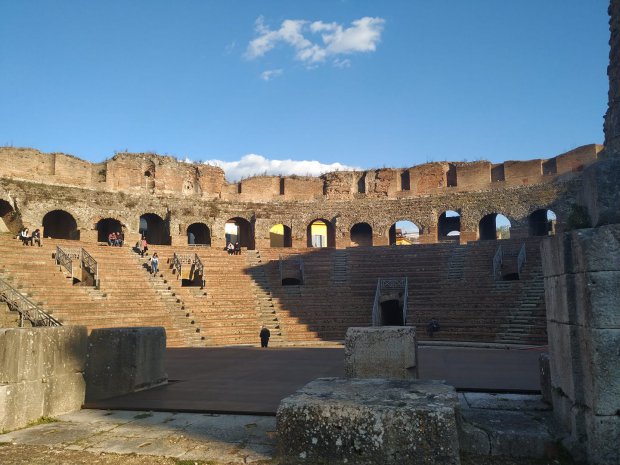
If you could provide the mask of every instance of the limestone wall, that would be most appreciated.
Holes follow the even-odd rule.
[[[84,400],[85,386],[83,374],[87,348],[87,337],[86,328],[82,326],[47,328],[22,328],[0,329],[0,431],[19,428],[43,416],[54,416],[80,409]]]
[[[580,459],[586,458],[591,465],[615,465],[620,463],[618,444],[620,437],[620,361],[618,350],[620,343],[620,314],[618,310],[620,283],[620,225],[611,225],[593,229],[584,229],[543,241],[543,264],[544,268],[551,381],[554,414],[570,433],[570,439],[566,446]]]

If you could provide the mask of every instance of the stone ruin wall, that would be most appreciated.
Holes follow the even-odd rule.
[[[15,207],[25,225],[31,228],[40,227],[46,213],[59,209],[65,210],[76,219],[82,241],[97,241],[96,223],[103,218],[115,218],[121,222],[130,240],[137,240],[140,214],[153,213],[169,221],[172,243],[177,245],[186,244],[186,228],[193,223],[204,223],[209,227],[213,246],[224,246],[224,225],[230,218],[243,218],[252,224],[258,248],[269,247],[269,228],[280,223],[291,227],[294,247],[305,247],[307,226],[315,219],[324,219],[334,225],[337,248],[350,246],[349,231],[354,224],[364,222],[372,227],[374,245],[385,245],[389,243],[388,232],[391,225],[399,220],[410,220],[420,227],[420,242],[437,242],[437,219],[446,210],[460,211],[461,217],[461,241],[476,240],[479,220],[488,213],[503,213],[512,223],[511,233],[513,237],[528,236],[528,215],[539,208],[549,208],[557,214],[559,221],[566,218],[580,185],[578,176],[569,181],[497,188],[467,192],[455,189],[439,190],[436,194],[401,198],[374,197],[357,194],[355,198],[327,199],[322,194],[311,197],[300,193],[303,187],[315,188],[319,178],[284,179],[284,183],[299,181],[299,198],[305,200],[252,200],[252,195],[242,193],[234,200],[188,197],[181,194],[150,193],[138,190],[134,192],[118,192],[48,184],[9,178],[0,178],[0,197]],[[275,178],[255,178],[267,181]]]
[[[43,153],[36,150],[6,147],[0,148],[0,177],[27,180],[48,184],[72,186],[114,192],[181,195],[186,197],[235,201],[280,201],[285,200],[304,201],[373,198],[393,199],[410,198],[450,191],[466,191],[531,185],[545,183],[581,170],[596,160],[602,146],[592,144],[584,146],[547,160],[509,161],[494,165],[487,161],[467,162],[437,162],[401,169],[383,169],[349,172],[332,172],[319,177],[289,176],[259,176],[232,183],[226,182],[223,170],[213,166],[180,162],[172,157],[143,153],[118,153],[108,160],[95,164],[61,153]]]

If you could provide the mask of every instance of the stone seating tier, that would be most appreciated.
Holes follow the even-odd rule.
[[[482,241],[462,246],[452,243],[398,247],[349,248],[344,250],[326,249],[265,249],[258,251],[243,251],[240,256],[230,256],[223,250],[202,247],[152,246],[150,252],[159,252],[161,273],[154,277],[148,275],[147,258],[142,259],[128,247],[118,248],[70,241],[44,240],[44,247],[22,247],[13,237],[1,236],[0,243],[2,275],[57,317],[93,328],[134,325],[162,325],[167,329],[169,346],[256,344],[259,326],[266,324],[271,330],[274,343],[332,341],[343,340],[348,326],[369,326],[377,279],[381,277],[407,276],[409,285],[408,324],[419,326],[418,337],[423,340],[427,337],[424,329],[431,318],[438,318],[442,328],[433,339],[440,340],[546,344],[544,302],[538,238],[527,240],[527,261],[519,281],[496,281],[492,275],[492,259],[499,244],[505,249],[505,272],[516,265],[516,253],[522,241]],[[72,248],[83,246],[99,263],[100,290],[73,284],[51,259],[56,243]],[[174,252],[184,255],[198,253],[204,265],[206,288],[183,286],[171,266]],[[304,260],[305,282],[298,286],[281,286],[278,257],[288,257],[300,253]],[[336,260],[345,264],[336,272]],[[296,262],[290,261],[289,268],[295,270]]]

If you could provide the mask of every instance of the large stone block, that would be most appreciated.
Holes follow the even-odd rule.
[[[417,345],[414,327],[388,326],[378,327],[352,327],[347,330],[345,341],[345,375],[350,378],[374,378],[413,379],[417,378]]]
[[[37,329],[15,328],[9,329],[0,329],[0,383],[8,384],[29,381],[40,380],[44,374],[42,359],[43,355],[41,348],[41,338],[42,332]]]
[[[570,275],[574,280],[576,323],[583,326],[597,328],[610,328],[620,329],[620,271],[601,271],[597,272],[587,272]]]
[[[585,405],[591,409],[595,415],[616,415],[620,410],[620,329],[596,329],[580,328],[579,335],[580,350],[583,376],[582,380]]]
[[[50,416],[56,416],[80,410],[84,402],[85,398],[86,385],[83,373],[73,373],[69,374],[65,374],[44,379],[43,386],[44,391],[43,404],[43,415]]]
[[[63,327],[48,327],[26,328],[0,329],[0,383],[15,383],[23,381],[39,380],[45,377],[74,373],[83,371],[86,357],[87,337],[87,329],[82,326],[65,326]]]
[[[41,332],[42,355],[41,359],[45,376],[59,376],[79,373],[83,373],[85,368],[87,347],[87,330],[85,326],[61,326],[63,327],[38,328],[35,330]]]
[[[613,224],[596,228],[580,229],[545,239],[541,244],[544,276],[548,277],[561,275],[567,273],[572,273],[606,271],[618,271],[620,267],[620,224]]]
[[[620,223],[620,210],[617,208],[620,203],[620,190],[618,184],[618,173],[620,173],[620,156],[615,155],[599,161],[586,169],[583,173],[583,195],[594,227],[609,224]]]
[[[604,416],[599,416],[591,414],[586,414],[586,422],[588,441],[587,449],[588,463],[592,465],[620,465],[620,415]]]
[[[277,412],[278,453],[285,463],[347,463],[359,465],[371,464],[456,465],[460,463],[456,413],[458,401],[453,387],[431,381],[321,378],[310,383],[294,394],[282,400]]]
[[[548,338],[550,342],[549,349],[551,383],[553,388],[559,389],[574,402],[583,402],[583,391],[581,384],[583,379],[582,368],[582,362],[580,358],[580,350],[578,333],[580,328],[576,326],[552,322],[547,322]]]
[[[164,327],[132,327],[130,328],[110,328],[93,330],[89,338],[89,345],[85,375],[87,387],[85,400],[90,401],[113,397],[157,386],[167,382],[167,375],[165,371],[165,357],[166,339]]]
[[[544,278],[545,295],[546,317],[548,321],[566,324],[573,324],[576,320],[576,308],[574,299],[568,300],[569,291],[574,296],[574,275],[569,275],[563,274],[561,275],[552,276]]]
[[[40,379],[35,381],[23,381],[11,384],[0,384],[0,431],[5,430],[10,430],[22,427],[26,425],[31,421],[38,419],[43,415],[44,386]]]

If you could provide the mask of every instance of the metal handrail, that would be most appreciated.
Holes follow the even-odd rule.
[[[407,278],[405,278],[405,287],[403,299],[403,325],[406,325],[407,321],[408,305],[408,287]]]
[[[520,275],[523,267],[526,262],[526,247],[524,242],[521,247],[517,257],[517,273]]]
[[[72,279],[74,278],[73,269],[73,259],[79,259],[81,255],[81,251],[78,249],[64,249],[57,245],[56,248],[56,252],[55,256],[56,264],[63,268],[70,274]]]
[[[98,265],[96,260],[83,248],[81,250],[81,264],[82,268],[87,270],[91,274],[93,275],[94,279],[95,287],[99,288]]]
[[[381,323],[381,317],[379,309],[379,303],[381,291],[381,279],[378,279],[373,306],[372,317],[372,326],[379,326]]]
[[[199,275],[201,278],[201,289],[205,289],[206,287],[206,280],[204,274],[204,265],[198,254],[195,254],[194,259],[194,276]]]
[[[402,277],[398,278],[379,278],[377,284],[374,303],[373,305],[372,322],[373,326],[381,326],[381,316],[379,306],[380,298],[384,290],[402,290],[403,294],[403,325],[406,324],[408,301],[408,277]]]
[[[493,274],[494,278],[497,278],[498,274],[501,274],[501,270],[503,262],[503,250],[501,245],[499,245],[497,250],[494,256],[493,261]]]
[[[299,266],[300,270],[301,284],[304,284],[305,280],[305,274],[304,263],[302,255],[300,253],[299,258]]]
[[[63,326],[60,322],[44,311],[4,280],[0,278],[0,301],[6,302],[10,309],[17,311],[20,315],[20,327],[23,327],[24,320],[30,321],[33,326]]]

